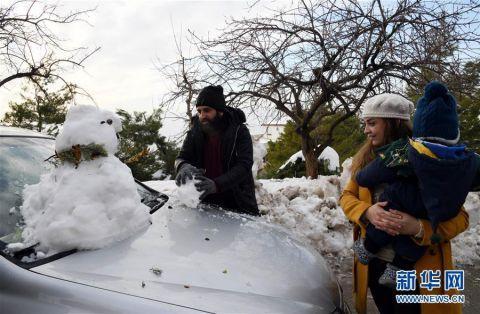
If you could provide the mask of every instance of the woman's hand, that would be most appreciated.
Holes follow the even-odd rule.
[[[400,224],[399,234],[408,235],[415,235],[420,232],[421,228],[420,223],[417,218],[414,217],[406,213],[397,210],[391,209],[390,208],[390,212],[400,217],[399,225]]]
[[[400,214],[405,214],[398,211],[387,211],[382,208],[387,205],[387,202],[378,202],[367,209],[365,213],[365,217],[378,229],[382,230],[393,236],[400,234],[404,227],[402,215]],[[405,225],[409,222],[407,221]],[[409,216],[413,218],[412,216],[408,215]]]

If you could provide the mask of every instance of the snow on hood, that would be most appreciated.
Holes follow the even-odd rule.
[[[341,192],[351,176],[350,170],[352,159],[348,158],[342,165],[343,171],[341,176],[321,176],[315,180],[303,178],[295,178],[260,180],[256,181],[256,195],[259,208],[268,221],[278,224],[291,230],[304,241],[312,245],[328,259],[332,266],[340,265],[342,258],[352,257],[352,226],[348,221],[338,203]],[[468,193],[465,207],[470,217],[469,228],[452,240],[453,257],[457,263],[474,264],[480,262],[480,193]],[[172,195],[176,187],[173,181],[155,181],[156,189],[168,195]]]
[[[264,220],[208,208],[190,209],[182,206],[172,198],[153,215],[152,226],[143,233],[104,249],[78,252],[58,260],[33,268],[35,272],[107,289],[217,312],[231,312],[232,302],[240,300],[252,306],[256,304],[262,308],[261,302],[283,304],[302,304],[313,311],[296,311],[290,306],[291,313],[312,313],[333,311],[338,290],[333,275],[329,270],[326,263],[314,249],[305,246],[280,228],[268,223]],[[278,313],[288,313],[285,309]]]

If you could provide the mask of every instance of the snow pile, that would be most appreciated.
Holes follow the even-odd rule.
[[[68,112],[64,126],[56,142],[57,153],[74,145],[101,144],[108,150],[108,156],[80,162],[78,167],[66,161],[50,172],[42,176],[38,184],[27,186],[24,190],[24,201],[21,210],[26,225],[22,235],[25,245],[40,243],[38,250],[51,254],[75,248],[80,249],[94,249],[103,247],[128,237],[149,225],[150,221],[149,208],[141,203],[130,169],[112,154],[117,151],[117,143],[116,131],[121,129],[120,121],[114,113],[101,110],[92,106],[72,106]]]
[[[342,172],[339,179],[340,181],[340,187],[342,191],[350,179],[351,177],[351,169],[353,158],[351,157],[349,158],[347,158],[342,164]]]
[[[455,261],[464,264],[474,265],[480,261],[480,193],[469,193],[466,201],[464,205],[465,208],[469,214],[469,228],[464,232],[452,240],[452,248]]]
[[[350,178],[351,159],[347,159],[342,165],[343,171],[341,176],[322,176],[315,180],[303,178],[290,178],[282,180],[258,180],[256,188],[257,201],[261,211],[269,221],[282,225],[291,230],[297,235],[305,239],[333,263],[338,263],[333,259],[328,257],[342,258],[352,256],[352,226],[348,221],[338,204],[338,200],[343,188]],[[453,255],[456,263],[473,264],[480,262],[480,193],[469,193],[465,205],[470,218],[469,228],[452,240]]]
[[[340,159],[338,154],[334,149],[329,146],[327,146],[318,157],[318,160],[324,160],[328,161],[328,169],[331,171],[336,171],[340,166]],[[295,163],[297,159],[302,159],[300,160],[305,161],[305,159],[301,150],[291,156],[283,165],[279,167],[279,170],[284,169],[287,165],[291,163]]]
[[[253,159],[252,174],[255,179],[259,171],[263,168],[264,164],[264,160],[263,159],[267,152],[267,149],[266,144],[254,139],[253,142]]]
[[[346,257],[351,255],[352,237],[352,229],[337,201],[341,194],[339,176],[322,176],[314,180],[302,178],[292,178],[281,180],[259,180],[256,187],[257,197],[259,208],[268,221],[282,225],[290,229],[298,236],[305,239],[312,245],[325,255],[333,254],[339,257]]]
[[[187,180],[185,184],[183,184],[176,189],[176,197],[179,202],[184,205],[191,208],[196,208],[200,202],[200,196],[202,192],[197,191],[195,184],[199,180]]]

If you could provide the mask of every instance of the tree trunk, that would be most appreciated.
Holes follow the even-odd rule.
[[[43,129],[43,118],[39,113],[38,118],[37,129],[38,130],[36,131],[41,133]]]
[[[302,140],[302,152],[305,158],[306,168],[306,176],[315,179],[318,177],[318,162],[314,152],[315,146],[314,140],[313,140],[309,134],[301,134]]]

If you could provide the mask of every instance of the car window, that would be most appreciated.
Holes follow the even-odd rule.
[[[22,221],[20,210],[23,201],[22,192],[25,185],[38,183],[41,175],[53,167],[51,163],[44,161],[54,153],[54,141],[50,139],[38,138],[10,137],[0,137],[0,239],[7,243],[20,241]]]

